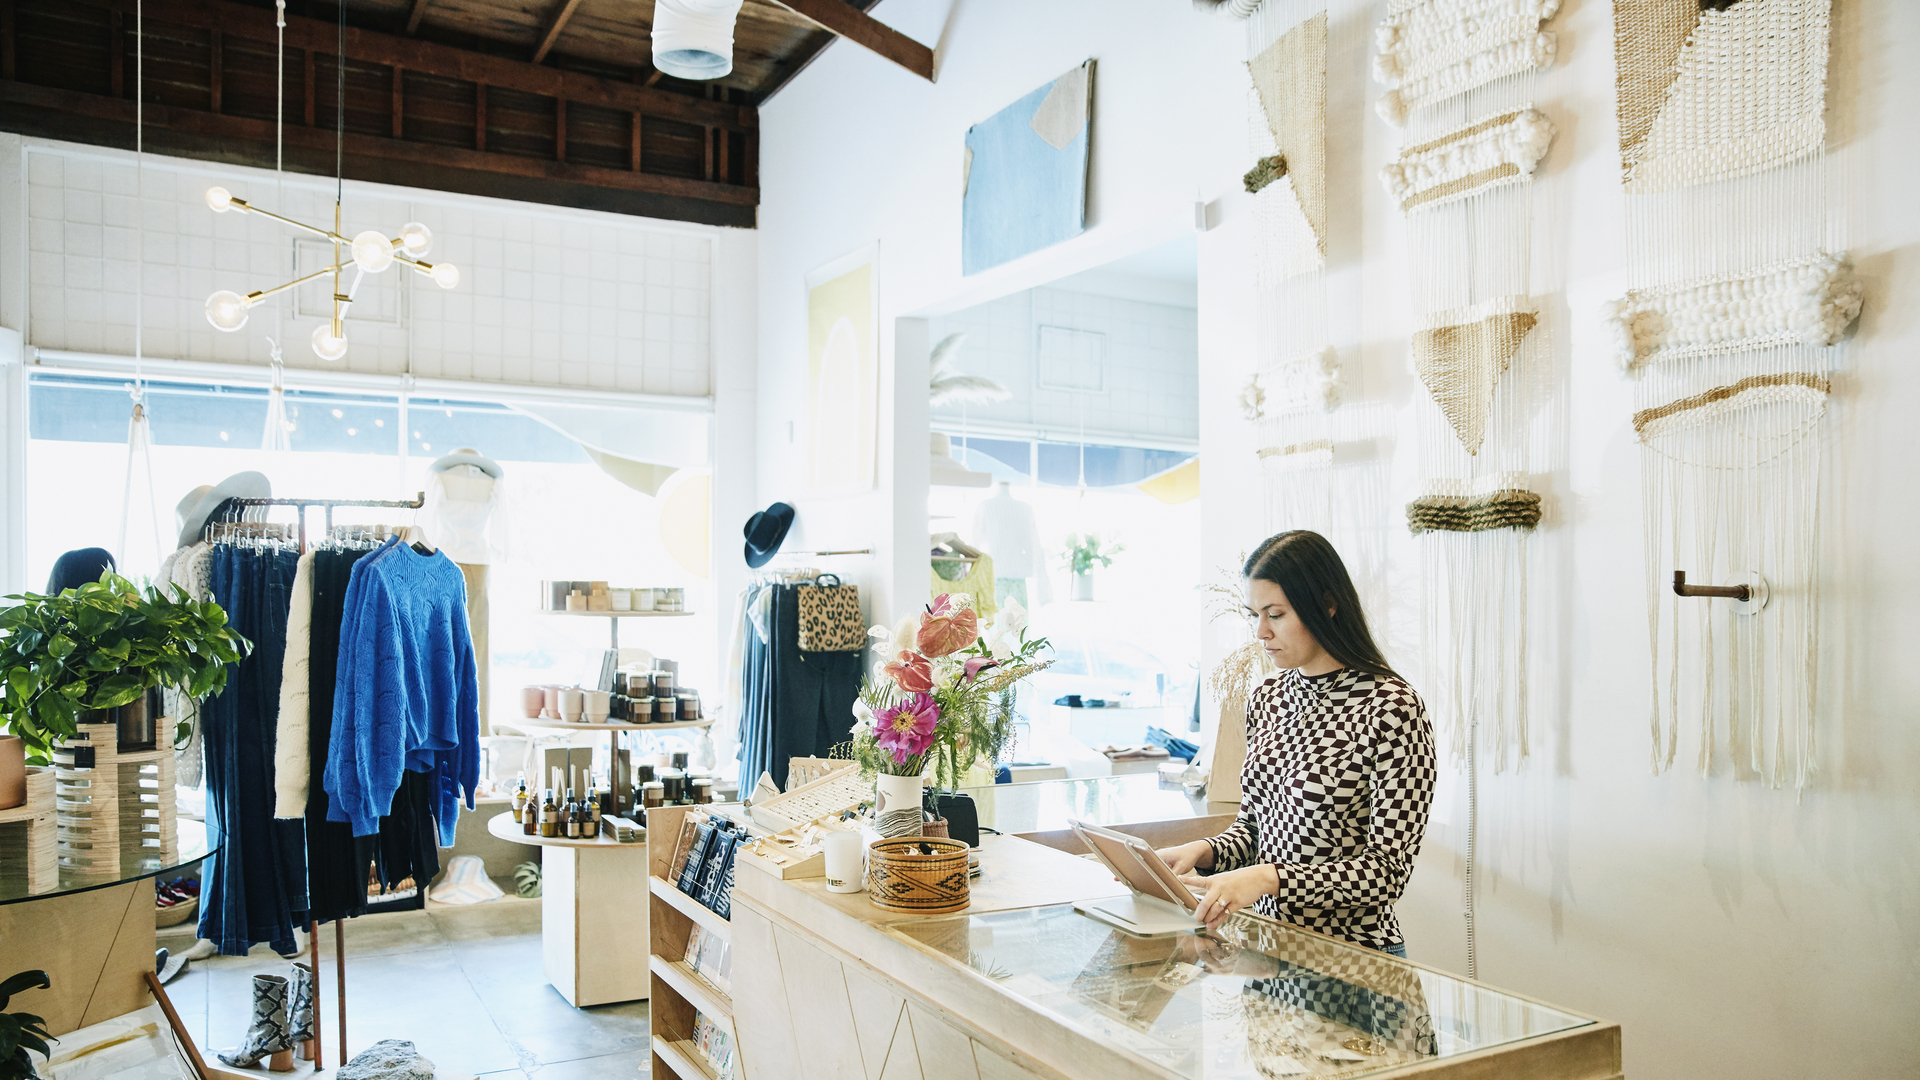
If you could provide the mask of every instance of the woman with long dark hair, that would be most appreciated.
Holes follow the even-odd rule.
[[[1198,914],[1213,929],[1238,909],[1251,906],[1259,913],[1404,957],[1405,943],[1391,906],[1402,895],[1423,837],[1434,789],[1437,762],[1432,732],[1421,697],[1391,669],[1370,634],[1355,588],[1336,550],[1318,533],[1298,529],[1269,537],[1244,565],[1248,613],[1257,621],[1257,637],[1281,672],[1262,683],[1249,700],[1241,812],[1224,834],[1158,852],[1168,865],[1192,887],[1205,893]]]

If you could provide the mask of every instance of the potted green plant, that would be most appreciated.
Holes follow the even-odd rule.
[[[38,1053],[44,1060],[50,1056],[49,1035],[42,1017],[26,1012],[0,1012],[0,1080],[33,1080],[38,1074],[30,1053]],[[5,1009],[12,995],[31,988],[50,988],[50,979],[45,971],[29,970],[17,973],[0,983],[0,1010]]]
[[[1097,533],[1069,534],[1066,549],[1062,555],[1062,563],[1071,570],[1073,577],[1071,599],[1077,601],[1091,601],[1093,597],[1092,571],[1097,567],[1103,569],[1111,566],[1114,556],[1122,552],[1124,547],[1116,542],[1103,545]]]
[[[30,762],[48,765],[55,740],[75,734],[85,712],[144,703],[153,687],[174,687],[198,699],[225,687],[228,664],[239,661],[252,645],[228,625],[226,613],[217,603],[193,600],[177,587],[166,593],[151,587],[143,590],[125,578],[108,573],[102,579],[56,595],[20,594],[6,597],[19,603],[0,609],[0,719],[11,733],[22,737]],[[176,745],[189,734],[183,722],[174,733]]]

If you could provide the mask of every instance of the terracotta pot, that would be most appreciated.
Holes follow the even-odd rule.
[[[24,742],[21,737],[13,735],[0,736],[0,810],[10,809],[23,805],[27,800],[25,755]]]

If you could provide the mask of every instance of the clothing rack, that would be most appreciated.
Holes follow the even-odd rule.
[[[309,549],[306,520],[307,510],[312,507],[323,507],[325,512],[325,535],[333,533],[333,510],[337,507],[420,509],[426,504],[423,490],[412,500],[291,499],[273,498],[233,498],[228,502],[235,507],[293,506],[298,508],[299,521],[298,526],[299,551],[303,556]],[[346,969],[344,943],[344,920],[336,918],[333,922],[335,939],[339,1061],[343,1066],[348,1060]],[[318,983],[320,971],[317,922],[308,920],[309,962],[315,977],[315,1051],[313,1067],[317,1072],[324,1068],[324,1058]],[[416,888],[424,892],[427,884],[416,881]]]

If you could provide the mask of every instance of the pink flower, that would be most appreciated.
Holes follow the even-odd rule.
[[[964,666],[964,671],[960,680],[963,683],[970,682],[983,671],[992,667],[998,666],[998,661],[990,657],[973,657],[966,660]]]
[[[927,657],[903,650],[898,655],[896,660],[885,665],[884,671],[904,693],[912,694],[929,692],[933,687],[933,677],[931,663]]]
[[[965,648],[978,638],[978,615],[971,607],[964,606],[949,594],[941,594],[922,616],[916,639],[920,651],[927,656],[935,658],[947,655]]]
[[[908,759],[925,753],[933,743],[940,714],[934,699],[926,693],[915,693],[901,703],[876,714],[876,743],[884,750],[892,754],[896,763],[905,764]]]

